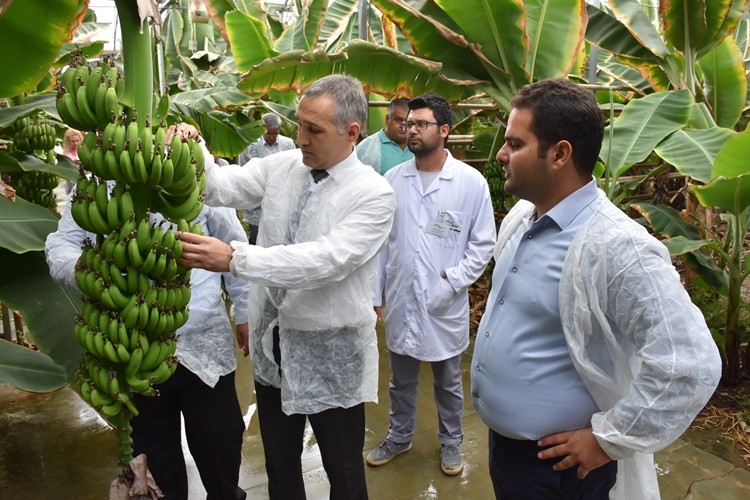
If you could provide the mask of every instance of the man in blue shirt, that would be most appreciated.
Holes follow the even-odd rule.
[[[413,158],[414,154],[407,148],[407,133],[402,130],[401,126],[405,121],[409,112],[407,99],[398,98],[391,101],[385,119],[385,127],[378,132],[369,136],[360,142],[356,148],[357,155],[361,162],[371,166],[382,175],[395,166]]]
[[[559,499],[660,498],[652,454],[676,440],[712,395],[721,373],[720,357],[702,315],[683,288],[665,247],[606,198],[592,176],[603,138],[603,116],[591,92],[565,80],[546,80],[525,86],[513,100],[504,143],[496,158],[505,171],[505,192],[521,198],[504,219],[498,234],[491,290],[477,336],[471,368],[473,405],[489,428],[490,472],[497,499]]]

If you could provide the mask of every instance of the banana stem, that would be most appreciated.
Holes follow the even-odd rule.
[[[115,0],[116,6],[121,27],[124,89],[121,101],[137,113],[137,120],[139,127],[144,127],[146,120],[152,116],[154,88],[153,42],[149,21],[144,21],[142,30],[136,0]],[[134,208],[138,220],[142,219],[151,203],[151,191],[143,187],[133,189]]]
[[[133,451],[131,434],[132,432],[132,427],[130,424],[130,417],[125,418],[118,418],[116,423],[110,422],[113,425],[118,442],[119,455],[119,464],[126,468],[133,459]]]
[[[126,104],[137,111],[138,126],[143,126],[146,119],[152,115],[153,89],[154,74],[153,63],[153,42],[149,23],[144,21],[144,27],[141,33],[141,21],[138,14],[137,4],[135,0],[115,0],[121,27],[122,41],[122,52],[124,72],[124,92],[121,100]]]

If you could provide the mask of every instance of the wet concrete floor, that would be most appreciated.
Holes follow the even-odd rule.
[[[46,394],[25,393],[7,385],[0,385],[0,499],[105,499],[109,483],[118,474],[115,437],[97,414],[68,388]],[[467,398],[464,408],[464,472],[457,477],[447,477],[440,471],[436,412],[432,398],[431,371],[426,364],[421,371],[416,434],[411,451],[378,468],[366,468],[370,498],[394,500],[439,499],[488,499],[493,497],[487,469],[487,430]],[[722,500],[750,498],[750,472],[733,466],[682,441],[678,441],[655,457],[663,499]],[[250,499],[267,499],[266,481],[251,379],[251,367],[248,359],[240,357],[237,378],[239,400],[244,411],[247,430],[244,437],[240,484]],[[379,404],[368,404],[366,410],[367,426],[365,452],[376,446],[385,435],[388,424],[388,362],[381,330],[379,331],[381,352]],[[308,426],[303,455],[303,466],[308,499],[315,500],[328,498],[328,485],[313,434]],[[205,498],[205,493],[189,454],[190,500]],[[469,367],[472,345],[463,360],[465,392],[469,389]]]

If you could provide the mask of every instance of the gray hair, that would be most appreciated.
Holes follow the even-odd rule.
[[[303,93],[303,97],[312,97],[327,96],[333,101],[335,108],[332,114],[331,118],[339,133],[343,133],[346,126],[353,122],[357,122],[362,129],[367,124],[368,108],[368,100],[364,93],[362,85],[356,78],[345,74],[333,74],[322,78],[311,84]]]
[[[269,129],[276,129],[280,128],[282,121],[280,117],[276,113],[270,112],[262,115],[261,119],[263,120],[265,128]]]
[[[396,108],[408,108],[409,99],[403,98],[394,98],[389,104],[387,112],[390,116]]]

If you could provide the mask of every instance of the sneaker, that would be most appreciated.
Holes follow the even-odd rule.
[[[402,444],[396,443],[387,439],[382,441],[378,447],[374,449],[367,455],[366,460],[367,464],[371,466],[381,466],[391,461],[396,456],[410,450],[412,446],[411,442]]]
[[[443,473],[449,476],[454,476],[459,474],[462,472],[464,465],[462,455],[457,445],[443,445],[441,449],[441,468]]]

